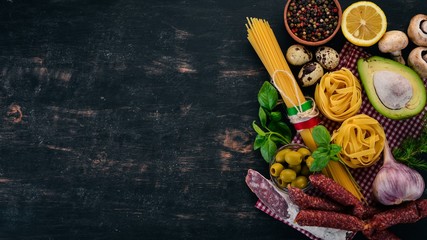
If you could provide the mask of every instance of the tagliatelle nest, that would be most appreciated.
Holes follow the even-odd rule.
[[[376,119],[364,114],[358,114],[344,121],[340,127],[340,128],[333,132],[331,139],[332,142],[342,147],[341,151],[338,155],[341,161],[349,167],[354,168],[369,167],[376,163],[380,158],[381,152],[383,151],[386,138],[385,133],[380,123]]]
[[[316,104],[321,113],[326,117],[334,121],[341,122],[358,113],[362,103],[362,99],[361,86],[359,80],[355,77],[351,71],[345,68],[333,72],[327,73],[322,77],[319,83],[316,87],[314,95]]]

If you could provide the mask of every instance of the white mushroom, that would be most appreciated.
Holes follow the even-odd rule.
[[[309,62],[304,65],[299,72],[298,77],[298,79],[304,88],[312,85],[316,83],[324,74],[324,72],[322,66],[317,62]]]
[[[316,60],[316,61],[320,63],[323,68],[327,70],[331,70],[335,69],[338,65],[340,60],[339,55],[337,51],[330,47],[324,46],[318,48],[315,54]]]
[[[408,66],[410,66],[413,70],[419,74],[421,78],[427,78],[427,47],[417,47],[411,51],[408,57]]]
[[[311,52],[306,48],[303,45],[295,44],[291,46],[287,50],[286,54],[286,58],[288,62],[292,65],[296,66],[300,66],[312,60],[313,56]]]
[[[402,50],[407,47],[409,41],[407,36],[404,32],[396,30],[392,30],[385,33],[379,41],[378,43],[378,47],[381,52],[386,53],[390,53],[393,59],[398,62],[405,64],[405,61],[402,55],[401,49]]]
[[[418,14],[413,17],[412,18],[409,25],[407,30],[409,38],[417,45],[420,46],[427,47],[427,15],[422,14]]]

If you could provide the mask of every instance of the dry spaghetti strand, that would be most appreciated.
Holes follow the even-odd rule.
[[[274,79],[275,84],[279,91],[287,107],[299,106],[299,102],[304,102],[305,97],[299,88],[295,79],[288,65],[272,30],[267,21],[254,18],[247,18],[248,22],[246,25],[248,33],[248,39],[255,50],[268,72],[271,78]]]

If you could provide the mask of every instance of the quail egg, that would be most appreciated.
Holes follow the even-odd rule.
[[[330,47],[324,46],[317,48],[315,55],[316,61],[320,63],[323,68],[328,71],[333,70],[338,66],[339,62],[339,55],[337,51]]]
[[[324,74],[324,71],[321,65],[317,62],[309,62],[304,65],[299,72],[298,77],[298,79],[304,88],[312,85],[316,83]]]
[[[300,66],[312,60],[313,56],[312,52],[310,52],[307,48],[302,45],[296,44],[294,44],[287,49],[286,56],[287,61],[292,65],[296,66]]]

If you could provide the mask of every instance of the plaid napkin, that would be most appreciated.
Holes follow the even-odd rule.
[[[427,107],[418,115],[409,119],[403,120],[393,120],[385,117],[375,110],[368,100],[366,93],[362,89],[362,104],[359,113],[363,113],[377,120],[383,126],[389,145],[391,149],[400,145],[401,141],[408,136],[418,136],[422,128],[422,118],[426,113]],[[354,178],[360,186],[363,194],[367,200],[368,204],[372,204],[374,200],[371,191],[373,181],[383,162],[382,159],[372,166],[367,168],[351,169],[349,170]],[[346,42],[340,53],[340,62],[338,69],[344,67],[349,69],[357,77],[359,77],[356,66],[357,60],[360,58],[365,58],[371,56],[361,48],[354,45],[348,42]],[[323,125],[331,132],[339,127],[340,123],[332,121],[320,115],[321,123]],[[278,217],[260,201],[258,201],[255,206],[257,208],[275,218],[289,225],[285,220]],[[312,239],[318,239],[309,231],[293,226],[293,227]],[[298,134],[292,141],[296,143],[304,143]],[[427,87],[427,79],[424,79],[424,83]],[[355,235],[349,237],[350,239]]]

